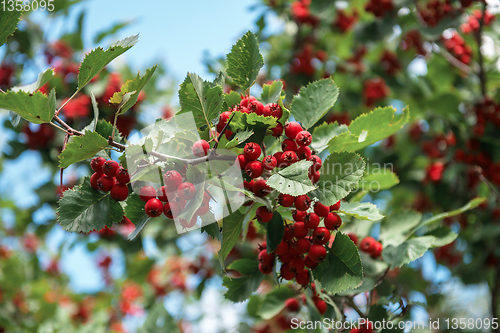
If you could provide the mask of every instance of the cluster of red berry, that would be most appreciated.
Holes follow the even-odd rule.
[[[130,178],[127,169],[123,168],[114,160],[107,160],[102,157],[96,157],[91,161],[90,165],[94,173],[90,178],[90,184],[93,189],[105,192],[110,192],[110,197],[117,201],[123,201],[127,199],[129,192],[128,183],[130,182]]]
[[[337,11],[337,16],[335,20],[332,25],[338,29],[343,33],[344,33],[350,30],[358,20],[359,16],[357,9],[353,10],[351,15],[348,15],[344,10],[340,9],[338,10]]]
[[[468,45],[466,43],[462,36],[461,36],[456,32],[452,32],[450,36],[443,36],[443,41],[444,45],[448,52],[450,52],[454,57],[458,59],[465,64],[469,64],[471,60],[472,54],[472,48]]]
[[[375,102],[388,96],[389,96],[390,92],[389,88],[386,84],[384,79],[380,78],[375,78],[373,79],[369,79],[364,82],[363,90],[364,102],[367,107],[374,107]]]
[[[416,30],[410,30],[403,38],[401,42],[401,48],[403,51],[407,51],[411,49],[411,48],[415,48],[417,53],[418,54],[424,56],[428,53],[427,52],[424,47],[424,42],[423,38],[421,34],[418,30],[414,29]]]
[[[49,143],[53,141],[56,135],[54,127],[48,124],[43,124],[39,125],[37,129],[32,129],[27,122],[23,124],[22,131],[26,136],[26,144],[30,150],[36,150],[45,148]]]
[[[297,23],[302,24],[309,24],[314,27],[320,21],[316,17],[311,14],[309,7],[311,3],[311,0],[296,0],[291,5],[292,16]]]
[[[385,49],[380,58],[380,64],[383,70],[389,75],[393,76],[398,72],[400,71],[402,67],[401,63],[398,58],[397,54],[393,52]]]
[[[311,288],[313,295],[312,300],[319,313],[323,315],[326,312],[327,308],[327,303],[319,297],[319,296],[315,289],[314,283],[311,284]],[[285,301],[285,309],[290,312],[295,313],[299,311],[301,306],[300,302],[297,298],[293,297],[289,298]],[[307,300],[305,296],[306,295],[302,295],[302,302],[304,305],[307,304]]]
[[[392,11],[394,7],[392,0],[369,0],[367,4],[365,6],[365,11],[370,12],[378,18],[379,18],[383,17],[386,13]]]
[[[368,237],[363,238],[359,244],[359,249],[364,252],[368,253],[373,258],[377,258],[381,255],[383,248],[382,244],[374,239],[374,238],[370,236],[366,236]],[[354,235],[350,234],[349,236],[354,243],[357,244],[357,237]]]
[[[434,0],[427,2],[425,6],[418,9],[421,18],[428,26],[433,27],[437,25],[442,19],[446,18],[449,14],[453,12],[453,8],[450,0],[441,1],[437,0]]]
[[[297,52],[292,60],[290,67],[290,73],[295,75],[302,74],[308,76],[312,76],[315,74],[316,70],[313,64],[313,59],[315,58],[323,62],[326,62],[328,58],[328,54],[323,50],[314,50],[314,46],[310,44],[305,44],[299,52]]]
[[[467,22],[463,23],[460,27],[461,31],[465,34],[468,34],[473,32],[476,33],[480,30],[481,20],[483,15],[481,10],[476,9],[472,13],[472,15],[469,15],[468,18]],[[482,24],[485,26],[489,25],[493,20],[495,16],[486,10]]]

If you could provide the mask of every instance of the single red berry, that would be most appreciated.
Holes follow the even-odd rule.
[[[182,210],[182,208],[179,202],[175,201],[171,201],[173,202],[166,202],[163,207],[163,211],[166,217],[170,219],[174,219],[175,218],[179,215]]]
[[[283,240],[289,241],[293,239],[293,229],[292,231],[291,227],[287,226],[286,228],[285,226],[285,234],[284,232]]]
[[[295,198],[295,206],[298,210],[302,211],[306,211],[310,208],[312,201],[307,195],[300,195]]]
[[[197,223],[198,219],[198,217],[194,215],[188,223],[187,219],[178,219],[178,223],[184,228],[182,229],[187,229],[191,228]]]
[[[243,153],[246,159],[249,161],[257,160],[260,157],[261,153],[261,148],[258,144],[253,142],[250,142],[245,145]]]
[[[242,96],[241,99],[242,99],[239,105],[243,107],[247,107],[249,104],[250,103],[256,100],[255,96],[247,95],[246,96]]]
[[[192,149],[193,154],[198,157],[202,157],[207,155],[210,149],[210,146],[207,141],[203,140],[198,140],[193,144]]]
[[[307,131],[299,131],[301,132],[297,133],[296,137],[294,138],[298,146],[303,147],[309,146],[311,144],[312,140],[312,135]]]
[[[257,100],[252,100],[254,101],[249,102],[247,107],[250,112],[259,115],[263,115],[264,113],[264,106],[261,102]]]
[[[105,176],[101,173],[97,173],[96,171],[90,178],[90,184],[93,189],[98,190],[99,188],[98,181],[101,177]]]
[[[288,254],[290,254],[292,257],[296,257],[301,255],[302,254],[300,249],[299,249],[296,241],[292,241],[289,243],[289,247]]]
[[[342,225],[342,221],[339,215],[335,213],[330,213],[325,217],[324,221],[325,227],[330,230],[336,230]]]
[[[153,217],[157,217],[161,215],[163,211],[163,207],[164,207],[162,203],[159,199],[153,198],[148,201],[145,205],[145,211],[148,216]]]
[[[331,206],[330,205],[330,210],[331,212],[336,211],[338,211],[339,210],[341,205],[341,201],[339,200],[338,202]]]
[[[300,257],[293,257],[290,261],[289,263],[290,269],[295,270],[295,272],[301,272],[304,268],[304,259]]]
[[[217,125],[217,130],[219,133],[222,132],[223,128],[224,128],[228,121],[231,116],[231,112],[227,111],[223,112],[222,112],[219,117],[219,121]]]
[[[177,190],[177,196],[181,199],[179,200],[183,200],[187,201],[193,198],[196,194],[196,189],[194,185],[189,182],[185,182],[180,184]]]
[[[102,169],[105,175],[112,177],[115,177],[118,170],[120,166],[119,165],[116,161],[111,160],[107,160],[102,167]]]
[[[319,217],[323,217],[327,216],[330,212],[330,210],[328,206],[326,206],[319,202],[316,202],[314,206],[314,211]]]
[[[105,176],[100,177],[97,181],[98,186],[101,191],[105,192],[109,192],[111,189],[115,184],[115,178],[113,177],[107,176],[103,175]]]
[[[285,125],[285,135],[289,138],[291,139],[295,139],[298,133],[303,130],[302,126],[297,122],[290,122]]]
[[[282,116],[283,115],[283,111],[279,104],[275,103],[270,103],[265,106],[264,107],[263,111],[264,116],[268,116],[267,117],[271,116],[279,120]]]
[[[118,183],[127,185],[130,181],[130,177],[127,169],[120,167],[117,171],[115,176]]]
[[[293,234],[295,238],[302,238],[308,235],[309,230],[305,224],[304,222],[296,222],[292,225],[293,233]]]
[[[275,258],[275,254],[273,253],[268,253],[266,249],[262,250],[261,250],[258,256],[258,260],[259,262],[265,264],[273,266]]]
[[[245,167],[245,171],[248,176],[252,178],[257,178],[261,176],[263,172],[263,167],[261,162],[259,161],[249,161]]]
[[[276,248],[275,253],[278,255],[282,255],[286,253],[287,253],[288,249],[288,244],[284,239]]]
[[[299,147],[296,152],[299,159],[302,160],[308,160],[311,156],[312,153],[310,148],[308,147]]]
[[[182,177],[180,173],[178,171],[174,170],[170,170],[165,173],[164,177],[164,183],[170,191],[175,191],[182,182]]]
[[[313,262],[318,262],[322,261],[326,258],[327,252],[326,248],[324,246],[316,244],[312,244],[310,247],[309,251],[308,256]]]
[[[167,190],[168,190],[166,186],[161,186],[157,191],[157,196],[160,201],[164,202],[168,202]]]
[[[227,140],[231,140],[232,135],[233,137],[233,132],[229,130],[226,130],[225,132],[225,136]]]
[[[309,239],[304,237],[305,238],[299,238],[295,243],[295,247],[299,254],[304,254],[308,252],[310,248],[311,244],[310,240]]]
[[[261,206],[257,208],[256,213],[256,217],[258,221],[262,223],[266,223],[270,221],[273,217],[273,212],[268,210],[267,207],[263,206]]]
[[[322,245],[328,243],[328,240],[329,242],[331,236],[330,232],[327,228],[321,227],[317,228],[316,228],[313,233],[313,242],[316,244],[320,244]]]
[[[259,266],[259,271],[263,274],[271,274],[273,269],[273,266],[271,265],[267,265],[260,263]]]
[[[90,164],[91,168],[94,172],[102,174],[103,173],[104,173],[102,168],[104,164],[106,161],[106,159],[102,157],[95,157],[91,162]]]
[[[237,162],[240,169],[243,170],[245,167],[248,161],[247,160],[243,154],[241,154],[237,156],[236,162]]]
[[[276,167],[277,163],[277,162],[276,158],[272,155],[265,156],[262,162],[263,163],[263,167],[267,170],[272,170]]]
[[[255,182],[254,180],[248,181],[244,180],[244,188],[249,191],[253,192],[253,190]]]
[[[346,235],[353,241],[356,246],[358,242],[358,238],[357,235],[353,234],[354,233],[350,233]]]
[[[210,198],[205,192],[206,198],[205,196],[200,206],[195,213],[196,216],[202,216],[208,213],[208,212],[210,208],[209,200],[210,202]]]
[[[277,165],[281,166],[279,167],[289,166],[297,162],[298,160],[298,158],[295,152],[291,151],[285,151],[281,156],[281,163]]]
[[[380,242],[376,242],[373,244],[372,251],[371,250],[370,254],[372,258],[376,258],[380,256],[382,252],[383,248],[382,244]]]
[[[297,283],[303,286],[308,285],[310,281],[310,278],[309,271],[307,268],[300,271],[297,273],[295,278]]]
[[[290,268],[289,264],[283,264],[281,267],[280,271],[281,275],[282,278],[289,281],[293,279],[294,278],[296,274],[295,271]]]
[[[292,195],[280,193],[278,197],[278,201],[281,206],[286,207],[290,207],[294,204],[295,198],[296,197],[290,196]]]
[[[129,193],[128,186],[123,184],[117,183],[111,188],[110,193],[110,197],[115,200],[118,201],[123,201],[127,199]]]
[[[285,253],[281,255],[279,255],[279,257],[280,261],[284,264],[285,264],[289,263],[292,257],[289,253]]]
[[[359,245],[360,250],[364,252],[371,253],[376,242],[376,241],[373,237],[369,236],[362,239],[360,244]]]
[[[272,136],[276,137],[280,137],[282,135],[283,131],[284,128],[282,124],[278,122],[276,126],[271,129],[272,133]]]
[[[327,308],[327,303],[324,301],[320,299],[314,301],[316,307],[319,313],[322,315],[326,312]]]
[[[318,262],[314,262],[310,257],[311,256],[307,255],[304,260],[305,266],[310,269],[313,269],[317,267],[318,266]]]
[[[315,229],[318,227],[320,220],[319,216],[315,213],[306,213],[304,217],[304,222],[309,229]]]
[[[285,139],[282,143],[282,149],[284,152],[287,151],[291,151],[296,152],[298,148],[298,147],[295,141],[291,139]]]
[[[292,214],[294,221],[300,222],[298,221],[302,222],[304,221],[305,213],[306,215],[305,211],[301,211],[296,209],[292,211]]]
[[[295,298],[290,298],[285,301],[285,307],[288,311],[292,312],[296,312],[299,310],[300,306],[299,301]]]
[[[318,157],[320,156],[315,155],[311,155],[308,160],[313,162],[313,164],[311,167],[312,170],[315,171],[319,171],[322,165],[322,160]]]
[[[272,189],[272,188],[268,186],[266,180],[262,179],[256,180],[253,186],[253,191],[255,195],[259,197],[263,197],[271,193]]]
[[[314,184],[318,182],[321,176],[319,171],[314,171],[310,168],[308,172],[308,176],[312,183]]]
[[[157,193],[154,187],[150,186],[145,186],[141,188],[139,194],[140,199],[144,202],[147,202],[152,199],[157,197]]]

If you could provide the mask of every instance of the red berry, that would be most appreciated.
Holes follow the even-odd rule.
[[[279,257],[280,261],[284,264],[289,263],[290,259],[291,261],[292,256],[288,253],[283,253],[285,254],[279,255]]]
[[[288,244],[284,239],[276,248],[275,253],[278,255],[282,255],[286,253],[287,253],[288,249]]]
[[[359,245],[360,250],[364,252],[371,253],[376,242],[376,240],[372,237],[368,236],[368,237],[363,238],[360,244]]]
[[[285,307],[288,311],[292,312],[296,312],[299,310],[300,306],[299,301],[295,298],[290,298],[285,301]]]
[[[253,142],[250,142],[245,145],[243,155],[244,153],[245,158],[249,161],[257,160],[260,157],[261,153],[261,148],[258,144]]]
[[[295,247],[299,254],[304,254],[308,252],[310,248],[311,244],[310,240],[307,238],[299,238],[295,243]]]
[[[313,269],[318,266],[318,262],[314,262],[310,257],[308,254],[305,258],[304,262],[306,267],[310,269]]]
[[[196,216],[202,216],[209,212],[210,207],[209,200],[210,202],[210,198],[205,192],[204,197],[204,198],[200,206],[195,213]]]
[[[198,157],[202,157],[207,155],[209,150],[210,150],[210,146],[207,141],[203,140],[198,140],[193,144],[192,149],[193,154]]]
[[[90,178],[90,184],[93,189],[98,190],[99,188],[98,181],[101,177],[105,176],[101,173],[97,173],[96,171]]]
[[[302,238],[308,235],[309,230],[305,224],[304,222],[296,222],[292,225],[293,233],[293,234],[295,238]]]
[[[330,213],[325,217],[324,221],[325,227],[330,230],[336,230],[342,225],[342,221],[339,215],[335,213]]]
[[[311,181],[313,184],[318,182],[320,178],[320,172],[318,171],[314,171],[310,168],[308,172],[308,176]]]
[[[189,182],[185,182],[180,184],[177,190],[177,196],[181,199],[179,200],[183,200],[187,201],[193,198],[196,194],[196,189],[194,185]]]
[[[297,283],[303,286],[308,285],[310,281],[310,278],[309,271],[307,268],[297,273],[297,274],[295,278]]]
[[[275,103],[270,103],[265,106],[264,107],[263,111],[264,116],[268,116],[267,117],[271,116],[279,120],[282,116],[283,115],[283,111],[279,104]]]
[[[313,240],[315,244],[325,244],[329,241],[331,236],[330,231],[326,228],[322,227],[318,227],[320,228],[315,229],[313,233]]]
[[[130,181],[130,177],[127,169],[120,167],[116,173],[116,176],[115,176],[118,183],[127,185]]]
[[[185,219],[178,219],[179,224],[185,229],[187,229],[191,228],[196,224],[198,220],[197,216],[193,216],[189,222]]]
[[[232,135],[233,137],[233,132],[229,130],[226,130],[225,132],[225,136],[227,140],[231,140]]]
[[[306,211],[310,208],[312,201],[307,195],[300,195],[295,198],[295,206],[298,210],[302,211]]]
[[[356,246],[358,242],[358,238],[357,235],[353,234],[354,233],[350,233],[346,235],[353,241]]]
[[[372,258],[376,258],[380,256],[382,252],[383,248],[382,244],[379,242],[375,242],[373,245],[372,252],[371,250],[370,254]]]
[[[312,244],[310,247],[309,251],[308,256],[313,262],[319,262],[325,259],[327,254],[327,251],[325,247],[321,245],[316,244]]]
[[[128,197],[129,191],[127,185],[126,185],[118,183],[111,188],[110,194],[111,198],[117,201],[124,201]]]
[[[255,96],[247,95],[241,97],[242,99],[239,105],[243,107],[247,107],[251,102],[256,100]]]
[[[337,211],[339,210],[341,205],[341,201],[339,200],[338,202],[331,206],[330,207],[330,211]]]
[[[281,206],[286,207],[291,207],[294,203],[295,199],[296,198],[292,196],[287,194],[280,193],[278,197],[278,201]]]
[[[227,122],[231,116],[231,112],[227,111],[224,112],[219,115],[219,121],[217,125],[217,130],[218,132],[222,132],[223,129]]]
[[[292,214],[294,221],[301,222],[303,222],[306,213],[303,211],[298,210],[294,210],[293,209]]]
[[[281,156],[281,163],[278,165],[281,167],[288,166],[293,164],[298,161],[298,158],[295,152],[291,151],[285,151]]]
[[[167,191],[168,191],[166,186],[161,186],[157,191],[157,196],[160,201],[164,202],[168,202],[168,200]]]
[[[281,277],[286,280],[292,280],[295,276],[296,275],[295,271],[290,268],[289,264],[283,264],[280,269]]]
[[[312,153],[310,148],[308,147],[299,147],[296,152],[299,159],[302,160],[308,160],[311,156]]]
[[[119,165],[116,161],[111,160],[107,160],[102,167],[102,169],[105,175],[112,177],[115,177],[118,170],[120,166]]]
[[[258,256],[258,260],[259,262],[265,264],[273,266],[275,258],[275,254],[271,253],[268,253],[266,249],[262,249],[264,250],[261,250]]]
[[[300,257],[293,257],[290,261],[289,263],[290,269],[295,270],[295,272],[301,272],[304,268],[304,259]]]
[[[291,151],[296,152],[298,148],[298,147],[295,141],[291,139],[285,139],[282,143],[282,149],[284,152],[287,151]]]
[[[262,162],[263,164],[264,169],[268,170],[272,170],[276,167],[277,163],[277,162],[276,158],[272,155],[269,155],[265,157]]]
[[[104,164],[106,161],[106,159],[102,157],[96,157],[91,161],[90,165],[92,170],[97,173],[103,173],[103,169],[102,168]]]
[[[283,132],[283,128],[284,128],[282,124],[278,122],[276,126],[271,129],[272,133],[272,136],[276,137],[280,137],[281,136]]]
[[[248,181],[244,180],[244,188],[249,191],[253,192],[253,189],[255,182],[254,180]]]
[[[171,201],[173,202],[167,202],[163,207],[163,211],[166,217],[170,219],[174,219],[175,218],[179,215],[182,210],[182,208],[179,202],[175,201]]]
[[[319,171],[322,165],[322,160],[316,155],[311,155],[308,160],[313,162],[313,166],[312,164],[311,168],[314,171]]]
[[[272,265],[268,265],[260,263],[259,266],[259,271],[263,274],[271,274],[273,269],[273,267]]]
[[[170,170],[165,173],[164,178],[164,183],[167,188],[169,188],[169,191],[175,191],[182,182],[182,177],[180,173],[178,171],[174,170]]]
[[[299,123],[295,122],[290,122],[285,125],[285,134],[288,138],[293,139],[295,139],[298,133],[303,130],[301,125]]]
[[[163,205],[161,201],[159,199],[153,198],[148,201],[145,206],[145,211],[148,216],[153,217],[157,217],[161,215],[163,211]]]
[[[263,172],[263,167],[261,162],[259,161],[250,161],[245,167],[245,171],[248,176],[252,178],[257,178],[261,176]]]
[[[241,154],[237,156],[236,162],[237,162],[240,169],[243,170],[245,167],[248,161],[247,160],[243,154]]]
[[[105,192],[109,192],[115,184],[115,179],[114,177],[106,176],[101,176],[97,181],[98,186],[101,191]]]
[[[316,202],[314,206],[314,212],[320,217],[324,217],[328,215],[330,211],[329,207],[322,204],[323,203],[317,202]]]
[[[307,131],[299,131],[301,132],[297,133],[296,137],[294,138],[298,146],[303,147],[309,146],[311,144],[312,140],[312,135]]]
[[[322,315],[326,312],[327,308],[327,303],[324,301],[320,299],[314,301],[315,305],[318,310],[318,312]]]
[[[268,186],[266,180],[262,179],[256,180],[253,186],[253,191],[255,195],[259,197],[263,197],[271,193],[272,189],[272,188]]]
[[[267,207],[263,206],[261,206],[257,208],[256,213],[256,217],[259,222],[264,223],[270,222],[273,216],[273,212],[268,210]]]
[[[157,193],[153,186],[144,186],[144,187],[140,189],[139,195],[140,199],[144,202],[148,202],[150,200],[157,197]]]
[[[251,113],[255,113],[258,115],[263,115],[264,113],[264,106],[260,101],[254,100],[250,102],[249,102],[247,107],[248,109]]]
[[[304,222],[309,229],[315,229],[318,227],[320,220],[319,216],[315,213],[306,213],[304,217]]]
[[[301,249],[299,249],[296,241],[291,241],[289,244],[289,249],[288,254],[289,254],[293,257],[299,256],[303,253],[301,253]]]
[[[285,226],[285,234],[284,232],[283,240],[289,241],[293,239],[293,229],[292,231],[291,227],[287,226],[286,228]]]

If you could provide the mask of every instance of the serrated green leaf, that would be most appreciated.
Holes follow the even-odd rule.
[[[93,107],[94,117],[93,121],[91,123],[89,130],[91,131],[95,131],[99,120],[99,110],[97,102],[94,94],[92,93],[94,92],[90,92],[92,107]]]
[[[244,142],[250,138],[254,133],[252,130],[244,130],[246,131],[241,131],[237,133],[236,134],[232,140],[227,143],[224,147],[224,149],[228,149],[233,148]]]
[[[48,96],[40,92],[30,93],[19,91],[16,92],[10,91],[0,94],[0,108],[12,111],[28,121],[36,124],[49,123],[52,119],[55,113],[55,89],[53,89]]]
[[[378,209],[374,204],[367,202],[362,203],[356,202],[353,203],[349,202],[343,202],[340,207],[339,212],[343,213],[349,216],[357,218],[361,220],[372,221],[377,221],[383,218],[385,215],[381,215]]]
[[[348,132],[343,133],[331,140],[328,145],[330,152],[338,152],[346,150],[353,151],[359,150],[388,137],[398,131],[403,125],[407,123],[410,117],[410,113],[408,108],[404,109],[402,114],[396,116],[394,107],[386,107],[382,108],[378,108],[369,113],[360,116],[350,123],[348,128]]]
[[[118,41],[106,50],[104,50],[100,47],[96,48],[86,55],[80,67],[78,77],[78,90],[80,90],[98,74],[113,60],[128,50],[135,45],[138,39],[138,34],[133,36],[130,36],[122,40]]]
[[[224,295],[224,297],[234,302],[240,302],[246,300],[253,292],[257,290],[264,276],[260,272],[258,266],[259,266],[259,262],[255,260],[245,259],[241,259],[229,264],[228,269],[232,269],[239,272],[244,276],[237,278],[231,278],[227,276],[223,277],[223,285],[229,289]]]
[[[326,78],[310,83],[306,87],[302,87],[298,94],[294,96],[290,108],[291,114],[296,120],[302,124],[303,128],[307,130],[319,121],[333,106],[337,100],[339,94],[339,90],[332,78]]]
[[[317,189],[311,192],[310,197],[319,199],[322,204],[329,206],[334,204],[348,195],[356,186],[362,177],[365,167],[365,163],[359,155],[353,152],[343,152],[339,153],[331,153],[322,165],[320,179],[316,185]]]
[[[207,125],[209,127],[211,127],[212,121],[219,116],[224,99],[222,87],[213,84],[209,82],[204,81],[198,76],[189,72],[186,78],[180,87],[179,94],[179,98],[181,109],[177,114],[192,112],[197,128]]]
[[[383,220],[380,227],[380,231],[379,240],[386,246],[390,245],[397,246],[401,244],[408,238],[410,230],[411,230],[420,223],[422,217],[421,213],[414,211],[403,211],[394,213]]]
[[[106,139],[113,135],[113,124],[103,119],[100,120],[98,120],[95,128],[95,132],[99,134],[104,138]],[[117,128],[115,128],[115,136],[114,134],[115,141],[121,141],[122,137]]]
[[[283,239],[284,234],[285,230],[283,219],[279,213],[275,211],[271,220],[265,225],[267,230],[266,235],[267,252],[273,252]]]
[[[332,123],[326,123],[326,122],[314,128],[312,135],[313,139],[311,146],[318,154],[329,148],[327,147],[330,140],[339,135],[345,132],[347,132],[348,128],[346,125],[340,125],[336,122]]]
[[[66,148],[59,156],[59,168],[66,168],[71,165],[77,162],[82,161],[94,157],[97,153],[108,145],[108,140],[105,139],[99,134],[97,132],[85,131],[84,136],[75,136],[72,143],[67,144]]]
[[[125,212],[125,216],[127,216],[134,225],[137,225],[140,221],[146,215],[145,210],[145,202],[140,199],[139,195],[134,192],[130,193],[126,200]]]
[[[247,140],[258,143],[262,142],[266,134],[267,129],[275,127],[277,124],[276,118],[272,117],[266,117],[252,113],[249,114],[236,111],[232,113],[235,115],[229,125],[229,129],[234,133],[241,131],[250,130],[255,133],[249,138]]]
[[[348,236],[338,232],[335,236],[332,246],[329,250],[325,259],[313,272],[315,278],[327,292],[334,294],[350,289],[358,288],[363,283],[363,270],[358,250],[356,246]]]
[[[294,292],[290,288],[282,286],[274,289],[270,292],[266,294],[258,313],[262,319],[267,320],[273,318],[285,308],[285,303],[287,299],[294,297]]]
[[[391,268],[400,267],[413,261],[423,256],[436,240],[436,237],[432,236],[424,236],[412,238],[397,246],[390,245],[385,248],[382,253],[383,258],[385,262],[389,264]]]
[[[296,196],[305,194],[315,189],[308,176],[308,170],[313,165],[311,161],[302,160],[287,167],[271,176],[267,181],[267,185],[281,193],[288,194]]]
[[[361,188],[368,190],[368,189],[376,191],[385,190],[391,188],[400,183],[398,176],[390,170],[382,170],[382,173],[371,173],[364,176],[362,180],[362,184]]]
[[[11,89],[13,92],[22,91],[29,93],[33,93],[38,90],[50,80],[54,75],[54,71],[51,67],[38,75],[37,81],[31,84],[23,86],[18,86]]]
[[[242,229],[243,223],[247,215],[241,213],[240,211],[237,211],[232,214],[228,216],[223,218],[222,233],[222,241],[221,248],[218,253],[220,261],[222,265],[227,256],[233,248],[237,240],[241,233]]]
[[[230,53],[227,56],[227,74],[242,90],[246,90],[252,86],[258,76],[259,70],[263,67],[264,63],[262,55],[260,53],[258,41],[256,36],[251,32],[249,31],[240,38],[232,48]]]
[[[435,229],[425,234],[425,236],[433,236],[437,239],[432,243],[432,247],[441,247],[449,244],[453,242],[458,236],[458,234],[454,232],[449,228],[444,226]]]
[[[131,94],[130,96],[120,108],[118,113],[119,115],[123,114],[135,105],[138,99],[140,93],[155,72],[157,65],[147,70],[145,75],[141,77],[139,72],[133,80],[129,80],[124,83],[121,88],[120,92],[115,92],[111,98],[110,97],[109,103],[114,104],[118,104],[123,102],[125,94]]]
[[[263,89],[260,97],[260,101],[265,105],[271,103],[277,103],[281,95],[283,87],[283,83],[279,80],[275,80],[272,84],[265,84],[263,85]]]
[[[17,28],[17,25],[21,17],[22,11],[14,11],[2,10],[0,13],[0,46],[7,42],[7,37],[13,34]]]
[[[110,194],[97,191],[91,188],[88,176],[81,185],[76,186],[72,189],[66,190],[63,196],[58,202],[59,206],[57,212],[59,224],[67,231],[76,232],[82,232],[87,233],[93,230],[100,230],[106,226],[111,227],[113,223],[122,221],[124,213],[122,207],[118,202],[110,198]]]
[[[222,234],[221,234],[219,226],[217,222],[214,222],[201,228],[201,231],[204,232],[214,239],[220,242],[222,241]]]
[[[231,108],[237,106],[241,101],[241,95],[237,92],[233,90],[226,94],[224,94],[224,98],[228,108]]]

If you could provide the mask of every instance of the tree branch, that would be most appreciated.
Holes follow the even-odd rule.
[[[347,305],[356,311],[361,318],[365,318],[366,319],[367,317],[360,309],[355,303],[353,298],[351,297],[346,297],[346,301]]]

